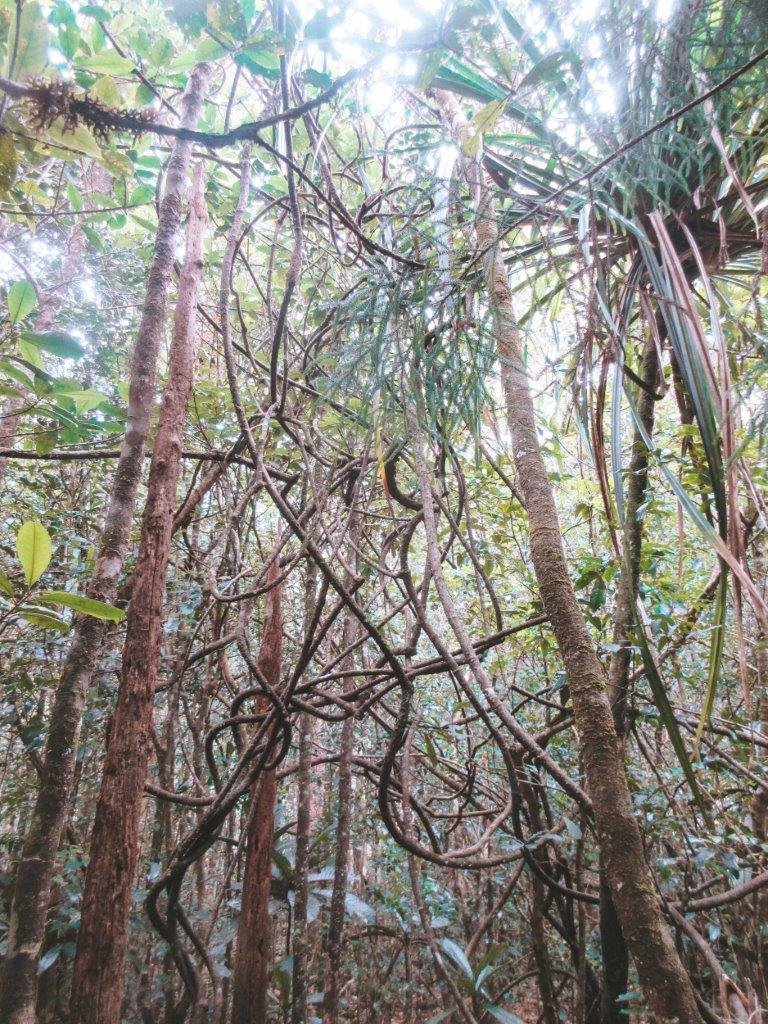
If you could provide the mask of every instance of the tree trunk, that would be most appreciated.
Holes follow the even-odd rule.
[[[483,254],[488,299],[496,322],[497,346],[513,458],[528,517],[531,556],[544,608],[549,616],[566,673],[586,779],[593,804],[598,842],[617,915],[649,1006],[660,1021],[696,1024],[700,1022],[694,991],[664,918],[643,849],[641,832],[634,811],[607,689],[607,680],[570,580],[555,499],[537,435],[535,413],[520,335],[515,322],[512,294],[499,244],[498,230],[490,194],[479,162],[469,164],[470,184],[477,203],[476,229],[478,250]],[[467,130],[452,96],[440,93],[439,100],[459,141]]]
[[[182,438],[197,357],[195,315],[202,268],[202,240],[206,218],[200,169],[190,210],[186,257],[180,281],[169,360],[169,372],[158,424],[128,615],[118,698],[113,718],[94,824],[73,976],[71,1010],[72,1024],[119,1024],[123,988],[127,925],[139,851],[138,829],[150,749],[149,736],[162,638],[166,572],[170,556],[174,506],[181,467]],[[151,380],[142,383],[152,393]]]
[[[498,252],[495,222],[479,217],[478,242],[491,251],[487,272],[488,289],[498,324],[498,353],[503,366],[504,390],[515,465],[528,516],[532,559],[544,606],[550,618],[565,669],[588,787],[592,798],[599,846],[616,912],[644,993],[652,1010],[661,1021],[698,1024],[700,1018],[691,982],[680,960],[660,906],[645,857],[639,825],[635,817],[603,671],[569,577],[555,501],[536,433],[535,414],[519,336],[512,315],[512,300],[503,260]]]
[[[337,1024],[339,1014],[340,980],[347,885],[351,827],[352,775],[352,753],[354,737],[354,718],[350,715],[343,721],[340,746],[338,800],[334,870],[334,880],[330,904],[327,945],[327,966],[324,990],[324,1024]]]
[[[308,713],[302,713],[298,722],[299,740],[298,768],[296,782],[298,792],[297,801],[296,846],[294,870],[294,887],[295,895],[292,928],[292,949],[293,961],[292,984],[291,1024],[306,1024],[308,987],[307,970],[308,952],[309,852],[312,824],[312,790],[311,775],[312,741],[314,720]],[[306,587],[304,623],[304,637],[308,635],[314,614],[316,601],[316,574],[314,563],[308,560]]]
[[[269,908],[276,794],[276,773],[272,770],[261,774],[251,788],[253,802],[248,819],[244,876],[232,984],[232,1024],[267,1024],[267,1000],[272,957],[272,932]],[[283,629],[281,603],[281,584],[270,590],[258,665],[268,684],[275,690],[280,685]],[[260,698],[258,708],[265,715],[271,706],[267,698]],[[277,575],[277,565],[273,562],[267,579],[274,580]]]
[[[54,866],[71,791],[79,730],[87,693],[107,628],[106,622],[92,617],[77,617],[73,639],[54,700],[44,757],[44,775],[22,851],[10,917],[8,941],[0,995],[0,1019],[6,1024],[33,1024],[37,969]],[[114,600],[128,542],[155,392],[154,386],[157,355],[165,329],[167,295],[189,161],[190,144],[178,141],[169,161],[152,265],[148,280],[142,317],[131,362],[127,425],[114,479],[96,566],[86,596],[110,603]],[[210,69],[201,64],[192,72],[184,99],[183,125],[189,128],[196,126]]]
[[[294,887],[295,895],[292,924],[292,952],[293,960],[292,983],[291,1024],[306,1024],[308,984],[307,974],[308,946],[309,856],[312,820],[311,813],[311,768],[313,719],[307,714],[301,714],[299,721],[299,753],[296,783],[298,792],[297,801],[296,846],[294,870]]]
[[[643,521],[640,510],[645,500],[648,476],[648,452],[641,433],[637,428],[634,433],[627,489],[622,562],[615,600],[613,639],[615,649],[611,656],[608,673],[608,691],[617,733],[624,742],[630,729],[629,676],[631,656],[630,636],[638,590],[643,531]],[[629,956],[611,895],[605,872],[601,863],[600,878],[600,931],[603,978],[601,1009],[603,1024],[626,1024],[628,1017],[627,1004],[617,1001],[628,990]],[[656,343],[651,330],[645,344],[640,377],[644,386],[639,389],[637,403],[638,415],[648,436],[653,436],[655,413],[655,391],[658,381],[659,366]]]

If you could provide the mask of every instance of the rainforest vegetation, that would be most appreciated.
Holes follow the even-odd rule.
[[[169,0],[0,0],[0,1024],[765,1024],[768,1013],[768,6],[764,0]]]

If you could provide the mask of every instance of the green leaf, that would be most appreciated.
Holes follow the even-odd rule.
[[[22,605],[19,610],[19,615],[26,621],[33,625],[43,628],[55,629],[61,633],[67,633],[71,627],[68,622],[54,612],[47,609],[29,605]]]
[[[536,85],[545,82],[562,80],[562,70],[564,66],[571,65],[575,75],[579,75],[581,71],[581,62],[578,54],[571,50],[553,52],[543,57],[524,77],[517,87],[518,91],[525,87]]]
[[[11,323],[16,323],[24,319],[35,309],[37,302],[35,290],[32,284],[27,280],[16,282],[10,286],[7,297],[7,306]]]
[[[12,136],[7,130],[0,134],[0,196],[6,194],[15,180],[18,162],[15,145]]]
[[[65,395],[74,404],[76,412],[81,415],[101,406],[105,403],[109,403],[109,399],[107,395],[95,389],[75,390],[59,392]]]
[[[0,571],[0,592],[1,592],[8,596],[13,596],[14,590],[12,582],[6,574]]]
[[[644,665],[645,672],[649,682],[655,706],[664,725],[692,794],[706,822],[710,822],[709,810],[697,782],[693,768],[673,711],[646,636],[645,626],[640,613],[641,604],[639,599],[634,611],[637,639]]]
[[[40,959],[38,967],[38,974],[42,974],[50,968],[57,960],[61,952],[62,946],[57,944],[51,947]]]
[[[118,622],[122,620],[125,614],[124,610],[113,605],[64,591],[53,590],[40,593],[38,600],[44,604],[62,605],[70,608],[77,612],[88,615],[102,620]]]
[[[329,73],[320,71],[314,68],[308,68],[302,74],[303,80],[308,84],[324,90],[328,88],[332,83],[333,79]]]
[[[443,938],[439,941],[444,951],[453,962],[470,980],[474,982],[474,972],[464,950],[453,940],[449,938]]]
[[[32,586],[40,577],[46,569],[50,562],[52,554],[52,543],[50,535],[43,525],[34,521],[26,521],[19,530],[16,539],[16,551],[28,585]]]
[[[345,893],[345,912],[351,916],[356,917],[367,924],[374,924],[376,920],[376,914],[374,909],[367,903],[351,892]]]
[[[727,607],[727,588],[728,574],[721,562],[721,573],[717,594],[708,669],[708,678],[704,701],[694,737],[694,749],[697,756],[703,733],[710,720],[713,709],[722,661],[725,637],[725,627]]]
[[[22,331],[21,336],[22,340],[38,348],[64,359],[80,359],[85,353],[85,349],[81,341],[66,333],[57,331],[41,332]]]
[[[47,50],[50,42],[50,32],[47,20],[37,0],[28,0],[20,10],[19,39],[14,66],[12,70],[13,76],[17,81],[29,76],[38,74],[46,65]]]
[[[130,74],[135,66],[133,61],[113,51],[98,54],[81,62],[80,66],[93,73],[123,76]]]
[[[75,153],[79,152],[97,159],[102,158],[102,151],[90,129],[86,125],[81,124],[65,131],[59,118],[55,123],[48,128],[47,135],[51,142]],[[64,159],[77,159],[74,155],[59,154]]]
[[[439,1013],[430,1018],[424,1024],[439,1024],[455,1012],[453,1008],[450,1008]]]
[[[487,1006],[487,1012],[502,1024],[523,1024],[523,1021],[517,1015],[498,1006]]]
[[[40,432],[35,435],[35,449],[38,454],[43,455],[47,455],[55,449],[58,439],[59,430],[57,425]]]
[[[258,75],[263,75],[269,78],[276,78],[279,73],[279,55],[270,49],[262,48],[249,48],[236,55],[235,62],[246,67]]]
[[[492,127],[505,110],[506,100],[501,99],[489,102],[477,113],[471,124],[472,133],[462,143],[462,153],[468,157],[476,157],[480,149],[483,134]]]
[[[427,755],[432,766],[436,768],[438,761],[437,754],[433,743],[429,735],[425,733],[424,736],[424,743]]]

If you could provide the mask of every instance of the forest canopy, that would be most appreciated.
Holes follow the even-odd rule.
[[[768,332],[768,10],[765,0],[350,0],[0,1],[0,1024],[697,1024],[757,1024],[768,1019]]]

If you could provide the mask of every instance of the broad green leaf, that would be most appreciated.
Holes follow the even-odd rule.
[[[49,565],[52,554],[52,543],[50,535],[45,527],[37,521],[26,521],[19,530],[16,539],[16,551],[28,585],[32,586],[40,577]]]
[[[14,590],[12,582],[6,574],[0,571],[0,592],[1,592],[8,596],[13,596]]]
[[[57,944],[51,947],[40,959],[38,967],[38,974],[42,974],[50,968],[57,960],[61,952],[62,946]]]
[[[99,74],[123,76],[130,74],[135,66],[133,61],[120,55],[113,51],[94,55],[86,60],[81,62],[81,66],[87,70]]]
[[[59,119],[47,130],[47,135],[50,141],[64,148],[64,151],[57,150],[57,157],[67,158],[65,151],[69,150],[100,159],[103,154],[91,131],[83,124],[78,125],[71,130],[64,130]]]
[[[118,107],[121,105],[122,99],[120,87],[115,78],[109,75],[101,75],[94,84],[89,91],[91,95],[98,99],[107,106]]]
[[[40,593],[38,600],[44,604],[56,604],[71,608],[75,611],[103,620],[118,622],[124,618],[125,613],[123,609],[100,601],[64,591],[53,590]]]
[[[43,359],[42,352],[36,347],[28,343],[23,337],[19,337],[18,342],[18,350],[26,365],[35,368],[36,371],[43,371]]]
[[[74,390],[60,392],[72,401],[78,414],[81,415],[109,402],[108,396],[101,392],[95,389],[72,389]]]
[[[279,56],[273,50],[265,48],[250,48],[236,55],[235,62],[242,65],[259,75],[263,75],[270,78],[276,78],[279,72]]]
[[[21,80],[40,73],[46,65],[47,50],[50,43],[50,32],[47,20],[38,0],[28,0],[21,9],[19,28],[19,39],[15,61],[12,71],[13,77],[17,80]],[[15,31],[12,24],[11,32]]]
[[[468,978],[474,982],[474,972],[464,950],[453,940],[449,938],[444,938],[440,940],[440,944],[444,951],[453,962]]]
[[[436,768],[438,761],[437,754],[433,743],[429,735],[425,733],[424,738],[424,743],[427,754],[428,757],[432,766]]]
[[[16,323],[24,319],[35,309],[37,302],[35,290],[32,284],[27,280],[16,282],[10,286],[7,297],[7,306],[11,322]]]
[[[16,178],[16,174],[18,161],[15,144],[10,132],[6,131],[0,133],[0,195],[7,193]]]
[[[699,721],[696,729],[694,741],[694,749],[697,755],[701,738],[712,714],[721,667],[725,640],[725,628],[727,608],[727,588],[728,574],[721,562],[721,574],[717,593],[712,637],[710,647],[707,685]]]
[[[517,1015],[498,1006],[487,1006],[487,1012],[502,1024],[523,1024],[523,1021]]]
[[[43,628],[54,629],[61,633],[67,633],[70,628],[70,624],[60,616],[48,609],[25,605],[20,607],[19,614],[23,619],[33,625]]]
[[[374,924],[376,920],[376,914],[374,909],[368,904],[351,892],[345,893],[345,909],[346,913],[359,919],[368,924]]]
[[[501,99],[489,102],[479,111],[471,123],[472,132],[464,141],[461,146],[463,154],[468,157],[475,157],[479,154],[483,134],[492,127],[505,110],[506,100]]]
[[[571,50],[553,52],[543,57],[524,77],[517,87],[518,91],[524,88],[545,82],[562,80],[562,70],[564,66],[572,66],[575,76],[579,75],[581,71],[581,62],[578,54]]]
[[[106,9],[99,5],[89,5],[82,6],[79,13],[82,15],[91,17],[103,22],[106,22],[110,20],[111,16]]]
[[[84,345],[78,339],[66,333],[57,331],[42,332],[22,331],[21,336],[22,340],[27,343],[61,358],[70,359],[80,359],[85,353]]]
[[[58,426],[55,426],[39,432],[35,434],[35,449],[38,454],[43,455],[47,455],[55,449],[58,439]]]

